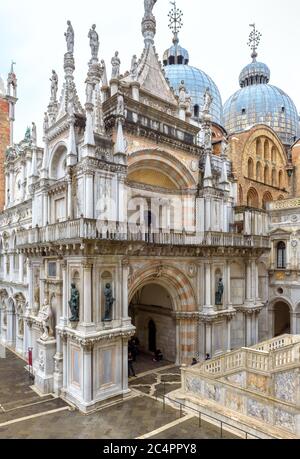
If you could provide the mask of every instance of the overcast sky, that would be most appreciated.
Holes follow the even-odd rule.
[[[66,29],[66,20],[71,19],[75,32],[76,83],[83,104],[84,102],[84,85],[90,53],[89,42],[87,37],[90,26],[95,22],[100,38],[100,48],[99,57],[105,59],[109,76],[111,71],[110,61],[115,50],[119,50],[122,63],[121,70],[122,74],[129,69],[132,54],[140,55],[143,48],[143,39],[141,33],[141,22],[144,4],[143,0],[86,0],[79,2],[72,0],[0,0],[0,75],[6,76],[12,59],[17,62],[18,92],[19,99],[16,112],[15,141],[23,138],[27,126],[34,120],[38,126],[38,135],[40,142],[42,136],[41,129],[43,114],[48,104],[50,95],[50,79],[52,67],[58,72],[61,84],[63,77],[63,58],[66,48],[64,33]],[[180,43],[190,52],[190,64],[203,70],[211,76],[218,86],[224,103],[233,92],[238,89],[238,77],[242,68],[251,61],[250,56],[251,52],[247,45],[250,30],[249,24],[254,22],[263,35],[260,46],[258,59],[266,63],[271,69],[271,83],[281,88],[291,96],[300,111],[300,61],[299,57],[300,39],[300,0],[253,0],[246,2],[239,0],[177,0],[177,6],[184,11],[184,25],[180,35]],[[169,0],[158,0],[154,10],[157,21],[156,49],[160,56],[171,44],[172,35],[168,27],[168,12],[171,8]]]

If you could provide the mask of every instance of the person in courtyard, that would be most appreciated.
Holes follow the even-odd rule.
[[[135,371],[133,365],[133,357],[131,352],[129,352],[128,355],[128,377],[131,377],[131,375],[134,377],[136,377]]]
[[[196,358],[193,358],[191,366],[192,365],[193,366],[198,364],[198,362]]]
[[[136,362],[136,358],[139,352],[138,348],[137,341],[139,342],[137,338],[133,337],[132,337],[129,342],[128,348],[131,353],[133,358],[133,362]]]
[[[161,349],[160,351],[159,349],[155,351],[153,361],[155,362],[159,362],[163,360],[163,355],[161,351]]]
[[[210,354],[206,354],[206,358],[205,359],[206,361],[211,360]]]

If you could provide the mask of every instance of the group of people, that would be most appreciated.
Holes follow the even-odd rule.
[[[198,364],[199,363],[197,359],[195,358],[193,358],[191,365],[193,366]],[[210,354],[206,354],[205,361],[211,360]]]
[[[140,343],[139,339],[135,336],[129,340],[128,345],[128,377],[132,377],[130,376],[136,377],[136,376],[133,363],[137,361],[137,357],[140,353],[139,349]],[[160,349],[158,349],[154,352],[152,360],[154,362],[161,362],[163,359],[163,355]]]

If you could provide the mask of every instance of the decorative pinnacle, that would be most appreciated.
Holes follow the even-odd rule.
[[[14,65],[16,65],[16,62],[12,61],[11,64],[11,68],[10,73],[13,74],[14,74]]]
[[[173,7],[171,11],[170,11],[168,15],[169,19],[169,27],[172,31],[174,35],[174,42],[178,42],[178,34],[183,25],[183,19],[182,21],[183,14],[182,10],[178,9],[176,5],[176,0],[170,2]]]
[[[255,60],[257,56],[257,51],[262,35],[259,31],[257,31],[255,23],[248,25],[253,28],[249,36],[249,40],[248,45],[252,50],[252,54],[251,57]]]

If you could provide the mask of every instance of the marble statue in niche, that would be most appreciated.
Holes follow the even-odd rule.
[[[215,304],[217,305],[221,305],[223,304],[223,300],[224,286],[222,278],[220,278],[218,284],[216,293],[215,298]]]
[[[71,315],[70,322],[79,322],[79,302],[80,304],[79,297],[79,292],[77,288],[76,287],[75,283],[72,283],[71,286],[71,298],[69,302],[69,304],[72,316]]]
[[[113,298],[113,294],[111,284],[109,283],[107,283],[104,290],[105,302],[105,313],[104,320],[105,322],[109,322],[112,321],[112,310],[115,299]]]
[[[42,307],[39,313],[39,318],[40,318],[42,322],[43,334],[40,339],[43,341],[47,341],[53,337],[53,330],[51,324],[52,314],[51,307],[47,298],[46,298]]]

